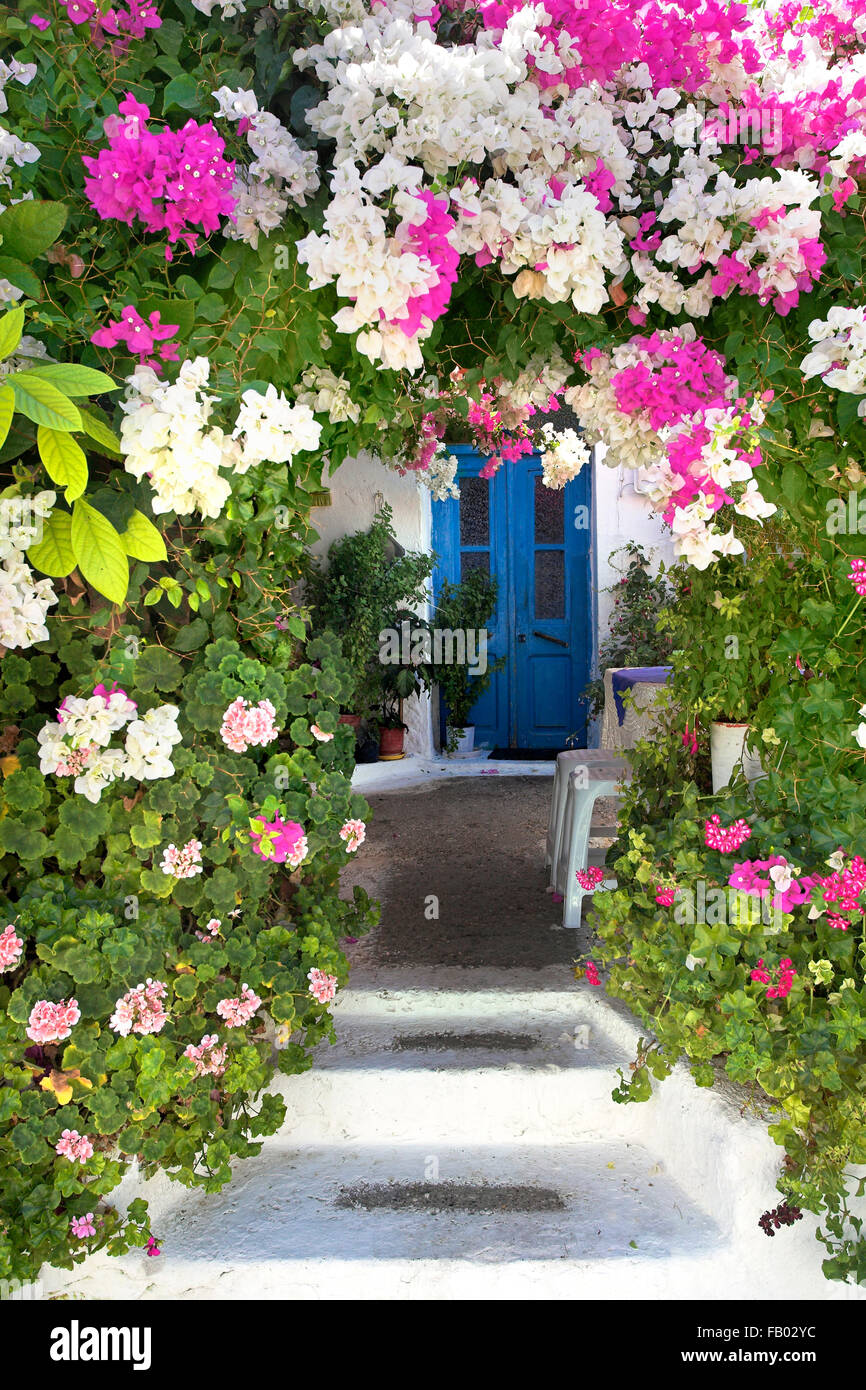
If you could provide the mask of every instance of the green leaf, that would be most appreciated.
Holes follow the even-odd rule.
[[[43,525],[42,538],[38,543],[30,546],[27,552],[28,562],[34,565],[40,572],[53,577],[64,578],[75,568],[76,558],[71,539],[72,515],[56,509]]]
[[[89,396],[120,389],[110,376],[101,371],[77,364],[59,363],[40,365],[29,370],[29,374],[49,383],[71,396]]]
[[[108,454],[121,457],[121,442],[111,429],[97,416],[90,411],[79,406],[79,413],[83,430],[92,439]]]
[[[63,203],[49,201],[29,200],[9,206],[0,216],[0,231],[4,252],[28,264],[52,245],[60,235],[66,223],[68,211]]]
[[[174,105],[186,109],[192,109],[198,107],[197,86],[195,79],[189,74],[183,74],[168,82],[164,89],[163,100],[163,115]]]
[[[166,561],[167,554],[163,536],[155,525],[142,513],[136,510],[130,518],[125,530],[121,535],[121,540],[128,555],[145,562]]]
[[[88,480],[88,468],[86,454],[68,432],[62,432],[41,425],[37,431],[37,445],[41,460],[51,479],[65,490],[66,502],[70,503],[83,494]]]
[[[86,502],[80,499],[75,502],[72,516],[71,539],[78,567],[85,580],[113,603],[122,603],[126,596],[128,585],[128,561],[121,539],[108,520]]]
[[[15,372],[6,380],[14,389],[17,409],[35,424],[65,431],[82,429],[81,416],[73,402],[53,385],[30,371]]]
[[[12,354],[20,342],[23,331],[25,316],[24,309],[16,308],[7,312],[0,317],[0,359],[5,359]]]
[[[7,279],[13,285],[31,298],[37,300],[41,297],[42,287],[41,282],[33,270],[18,259],[0,254],[0,277]]]
[[[187,299],[162,299],[148,296],[137,299],[136,306],[143,317],[147,319],[152,312],[158,312],[163,325],[177,325],[177,337],[182,341],[188,339],[195,323],[195,305]]]
[[[198,649],[206,642],[210,634],[210,630],[206,621],[201,618],[197,618],[187,625],[180,628],[173,643],[174,649],[180,652],[190,652]]]
[[[4,383],[0,388],[0,447],[6,441],[15,411],[15,393],[12,387]]]

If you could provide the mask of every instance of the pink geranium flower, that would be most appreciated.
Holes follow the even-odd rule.
[[[338,985],[337,978],[316,968],[312,968],[308,973],[308,978],[310,982],[309,992],[319,1003],[324,1004],[330,1003],[334,999]]]
[[[263,700],[252,706],[242,697],[237,697],[224,712],[220,733],[224,743],[233,751],[244,754],[250,746],[265,746],[277,739],[279,731],[275,722],[275,708],[269,700]]]
[[[88,1237],[96,1234],[96,1228],[94,1222],[94,1216],[93,1212],[89,1212],[82,1216],[71,1218],[70,1224],[73,1235],[77,1238],[82,1240]]]
[[[63,1040],[70,1036],[71,1030],[81,1017],[80,1011],[76,999],[70,999],[68,1003],[62,1000],[57,1003],[45,1000],[38,1001],[31,1011],[26,1032],[28,1037],[34,1042],[41,1045],[49,1045]]]
[[[61,1138],[55,1146],[55,1152],[73,1162],[85,1163],[94,1153],[93,1145],[88,1136],[79,1135],[78,1130],[64,1129]]]
[[[199,840],[191,839],[180,850],[173,844],[169,844],[164,852],[160,867],[163,873],[179,879],[191,878],[202,872],[201,850],[203,846]]]
[[[142,1035],[159,1033],[169,1017],[163,1002],[167,994],[167,987],[164,983],[148,978],[147,982],[136,987],[117,1000],[114,1012],[109,1021],[109,1027],[123,1037],[132,1032]]]
[[[0,974],[14,967],[20,958],[23,951],[24,941],[18,937],[12,924],[9,924],[0,935]]]
[[[598,866],[590,866],[585,869],[576,871],[576,878],[581,887],[587,892],[592,892],[604,881],[604,869]]]
[[[226,998],[219,1001],[215,1010],[230,1028],[239,1027],[250,1021],[263,1002],[247,984],[242,984],[241,997]]]
[[[185,1050],[183,1055],[193,1062],[196,1076],[212,1075],[217,1076],[224,1073],[227,1053],[227,1045],[220,1046],[218,1034],[205,1034],[198,1045],[189,1044]],[[221,1004],[239,1004],[237,1000],[221,1001]]]
[[[364,841],[366,837],[366,823],[358,819],[349,819],[344,822],[339,832],[340,838],[344,841],[347,853],[355,852]]]
[[[313,723],[311,726],[311,732],[316,740],[323,743],[332,741],[335,734],[321,730],[317,724]]]

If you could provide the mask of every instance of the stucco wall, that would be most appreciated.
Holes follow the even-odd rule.
[[[380,498],[393,507],[395,536],[406,550],[428,550],[431,545],[431,508],[429,491],[411,474],[400,476],[366,453],[345,461],[329,480],[333,502],[331,507],[315,509],[311,520],[320,537],[312,548],[315,554],[325,554],[331,542],[342,535],[367,528],[371,524]],[[673,558],[671,540],[645,498],[634,491],[632,470],[606,467],[600,460],[601,448],[593,461],[593,513],[592,574],[595,603],[594,663],[597,657],[599,633],[606,632],[613,606],[612,596],[603,591],[619,577],[619,572],[608,557],[630,539],[641,543],[655,565]],[[407,751],[428,755],[433,752],[433,722],[429,698],[407,701],[403,713],[408,726]]]
[[[368,529],[382,500],[393,509],[393,525],[396,538],[405,550],[429,551],[431,544],[430,492],[411,473],[402,477],[366,453],[345,461],[328,479],[333,501],[330,507],[313,509],[312,523],[320,538],[311,548],[314,554],[324,555],[333,541],[342,535]],[[426,695],[419,698],[414,697],[404,703],[403,717],[408,727],[406,751],[426,755],[434,752],[430,700]]]

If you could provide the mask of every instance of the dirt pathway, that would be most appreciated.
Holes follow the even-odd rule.
[[[475,776],[367,797],[374,811],[366,842],[344,877],[344,892],[357,882],[382,903],[382,923],[349,951],[352,962],[358,966],[421,965],[536,968],[569,963],[585,947],[586,933],[561,930],[561,909],[545,891],[547,877],[543,859],[552,783],[546,778]]]

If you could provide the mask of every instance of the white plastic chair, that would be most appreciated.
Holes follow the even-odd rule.
[[[547,859],[550,865],[550,884],[563,898],[563,926],[572,929],[580,927],[583,898],[592,893],[579,885],[576,873],[589,867],[589,838],[607,828],[593,824],[595,804],[600,797],[618,797],[623,782],[629,779],[632,771],[627,760],[603,750],[571,750],[558,756],[547,846]]]

